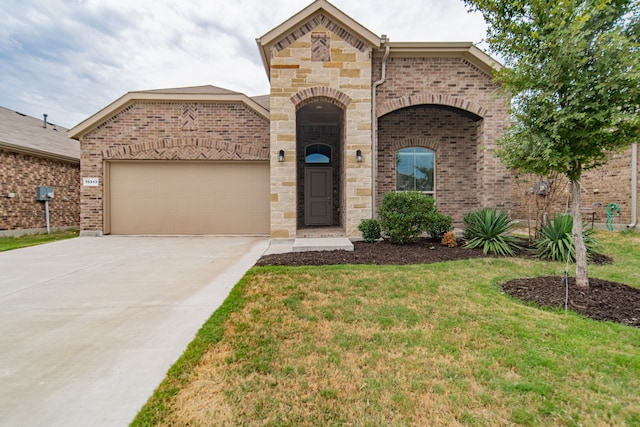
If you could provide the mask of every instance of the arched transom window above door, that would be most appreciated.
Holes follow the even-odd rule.
[[[421,147],[410,147],[396,151],[396,191],[419,191],[424,193],[433,195],[435,190],[435,155],[434,151]]]
[[[332,157],[332,150],[330,146],[325,144],[313,144],[305,147],[305,163],[310,164],[327,164],[331,163]]]

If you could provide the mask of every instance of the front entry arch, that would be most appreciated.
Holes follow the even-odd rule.
[[[343,222],[341,209],[344,183],[341,178],[343,174],[342,155],[343,139],[343,110],[330,99],[316,98],[299,109],[297,113],[296,133],[297,137],[297,192],[298,196],[297,227],[341,226]]]

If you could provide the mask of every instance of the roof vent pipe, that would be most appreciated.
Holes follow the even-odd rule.
[[[47,129],[47,119],[48,115],[47,114],[43,114],[43,128]]]

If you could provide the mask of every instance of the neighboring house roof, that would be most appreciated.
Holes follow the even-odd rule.
[[[259,47],[262,60],[268,76],[270,75],[271,48],[281,48],[310,31],[310,26],[305,24],[311,19],[319,14],[324,16],[366,44],[376,47],[380,46],[382,39],[337,8],[325,0],[316,0],[308,6],[286,21],[265,34],[256,40]]]
[[[129,92],[74,127],[67,132],[70,138],[78,139],[90,131],[118,113],[127,106],[136,101],[166,101],[189,102],[235,102],[244,104],[264,117],[268,119],[269,115],[268,108],[251,98],[241,93],[210,85],[201,86],[137,91]]]
[[[79,164],[80,158],[80,143],[67,137],[67,129],[58,125],[47,123],[46,129],[44,119],[38,119],[0,106],[0,148],[10,151],[67,161]]]

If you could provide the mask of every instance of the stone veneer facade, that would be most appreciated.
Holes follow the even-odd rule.
[[[0,188],[2,192],[0,196],[0,232],[7,230],[39,230],[46,229],[45,204],[36,200],[36,187],[41,186],[52,187],[55,197],[49,202],[50,222],[50,228],[62,228],[79,227],[79,202],[80,168],[78,163],[54,159],[0,149]],[[11,192],[15,197],[8,197]]]
[[[336,105],[344,111],[343,133],[340,151],[341,165],[341,225],[349,236],[356,235],[358,226],[361,220],[371,215],[371,52],[372,48],[364,44],[345,40],[322,25],[318,25],[286,46],[282,44],[272,51],[270,70],[271,89],[270,98],[271,139],[271,235],[275,238],[296,238],[298,212],[296,171],[297,165],[296,111],[312,102],[323,101]],[[312,54],[312,36],[325,36],[330,39],[328,60],[317,60]],[[361,150],[364,161],[356,162],[356,150]],[[281,149],[285,154],[285,162],[278,162],[278,155]]]

